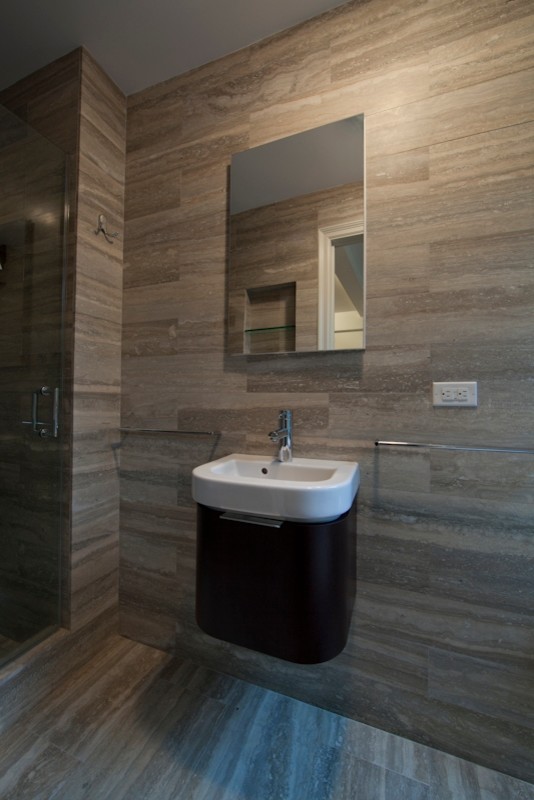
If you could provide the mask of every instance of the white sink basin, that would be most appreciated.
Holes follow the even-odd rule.
[[[195,502],[217,509],[284,520],[306,522],[324,522],[335,519],[350,508],[358,490],[360,478],[359,464],[353,462],[300,458],[294,458],[291,462],[283,463],[265,456],[233,454],[197,467],[193,470],[192,492]]]

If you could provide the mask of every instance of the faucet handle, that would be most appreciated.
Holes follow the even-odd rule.
[[[279,443],[278,460],[284,462],[292,461],[292,411],[284,409],[279,412],[279,422],[280,426],[278,430],[269,432],[269,437],[273,443]]]

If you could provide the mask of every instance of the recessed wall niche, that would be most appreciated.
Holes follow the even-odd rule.
[[[243,347],[246,354],[277,353],[295,350],[296,312],[296,286],[295,281],[285,284],[252,288],[247,289],[245,293],[245,322]]]

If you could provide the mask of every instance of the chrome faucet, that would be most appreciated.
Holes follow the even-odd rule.
[[[289,410],[281,410],[279,416],[279,423],[280,427],[276,430],[269,433],[269,437],[273,443],[279,443],[277,458],[280,462],[288,462],[292,460],[292,412]]]

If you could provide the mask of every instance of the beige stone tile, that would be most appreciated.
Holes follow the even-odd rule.
[[[484,13],[479,13],[479,9],[471,4],[466,5],[462,0],[455,0],[445,6],[438,0],[430,0],[429,7],[432,12],[434,24],[442,42],[448,42],[463,38],[467,35],[471,35],[481,32],[488,31],[490,37],[496,26],[505,25],[514,20],[526,19],[527,24],[532,11],[528,0],[522,0],[503,6],[500,0],[491,0],[484,6]]]
[[[179,357],[175,355],[165,356],[141,356],[124,359],[122,367],[123,385],[122,404],[121,408],[123,425],[133,427],[175,429],[178,398],[178,388],[181,382]]]
[[[173,239],[158,244],[156,248],[153,243],[142,238],[138,237],[134,244],[129,245],[125,253],[124,266],[124,291],[141,287],[146,287],[147,292],[151,292],[151,288],[157,284],[172,284],[180,279],[181,265],[180,250],[181,244],[179,239]],[[130,239],[128,231],[135,231],[135,222],[126,225],[127,239]],[[149,263],[151,269],[146,269]]]
[[[432,452],[432,479],[433,491],[467,498],[471,497],[486,498],[494,502],[500,500],[509,504],[513,503],[526,504],[534,502],[534,481],[528,470],[534,457],[529,454],[460,452]],[[527,447],[530,442],[524,442]]]
[[[135,600],[137,593],[130,597],[127,590],[122,596],[120,607],[120,627],[121,635],[163,651],[171,652],[175,645],[176,631],[175,614],[165,615],[160,610],[142,609],[136,607]],[[110,778],[115,786],[117,782],[113,780],[115,774],[112,769]]]
[[[354,75],[366,75],[373,73],[401,71],[406,62],[427,54],[430,43],[437,33],[432,16],[427,3],[416,0],[407,1],[400,7],[380,0],[367,7],[357,4],[350,4],[340,11],[340,16],[334,29],[332,47],[332,81],[337,84],[354,81]]]
[[[488,26],[481,30],[469,24],[474,18],[468,19],[462,16],[462,34],[432,49],[429,60],[431,81],[430,88],[433,94],[472,85],[511,73],[530,69],[534,66],[530,44],[533,32],[531,16],[523,16],[527,8],[521,9],[521,3],[517,3],[513,9],[502,9],[495,2],[492,11],[500,11],[499,16],[485,21]],[[437,13],[446,16],[441,8]],[[510,13],[510,22],[505,18]],[[469,10],[463,9],[469,16]]]
[[[77,386],[94,387],[98,386],[111,387],[119,385],[120,381],[120,320],[109,322],[102,319],[97,319],[80,311],[77,315],[77,327],[75,341],[77,350],[74,365],[74,379]]]
[[[153,147],[156,136],[162,152],[173,149],[181,136],[183,121],[183,89],[179,81],[168,81],[144,92],[138,93],[127,99],[127,115],[128,135],[126,152],[129,160],[133,154],[137,157],[149,154]]]
[[[45,737],[35,737],[25,743],[26,751],[17,757],[14,753],[9,754],[16,759],[7,771],[3,775],[0,785],[0,790],[7,796],[17,794],[23,797],[36,796],[37,792],[41,794],[54,792],[58,784],[63,785],[69,773],[75,771],[80,763],[62,752],[59,748],[49,745]]]
[[[460,600],[451,597],[413,591],[403,588],[361,583],[357,609],[360,624],[375,630],[387,632],[393,627],[399,635],[416,643],[425,644],[480,657],[487,657],[500,661],[516,658],[521,660],[524,637],[528,630],[528,615],[510,612]],[[473,629],[476,619],[476,635]],[[509,624],[513,619],[514,625]]]
[[[531,78],[531,69],[519,74],[506,75],[472,86],[464,87],[409,103],[399,103],[392,107],[380,109],[366,117],[366,139],[368,156],[373,158],[381,153],[388,155],[457,139],[530,122],[532,118],[532,102],[528,89]]]
[[[512,230],[523,231],[529,228],[534,212],[534,203],[530,189],[534,172],[532,168],[532,159],[534,155],[534,124],[528,123],[477,135],[432,147],[430,153],[430,195],[428,200],[431,217],[429,231],[430,239],[459,238],[487,235],[505,234]],[[494,167],[500,163],[500,170]]]
[[[169,319],[178,319],[181,305],[181,286],[179,280],[149,284],[145,286],[134,286],[125,290],[124,295],[123,318],[125,325],[144,324],[150,322],[156,322]]]
[[[183,163],[182,152],[178,149],[174,149],[161,156],[152,154],[135,157],[135,154],[129,157],[127,162],[126,179],[125,218],[130,223],[139,216],[145,216],[150,213],[176,208],[180,205],[181,189],[181,178]],[[135,228],[134,223],[131,228]]]
[[[428,68],[425,60],[420,58],[405,64],[393,74],[380,72],[359,79],[339,88],[335,87],[319,95],[312,93],[292,101],[278,103],[251,114],[250,121],[250,146],[254,146],[305,130],[352,116],[364,113],[366,121],[385,110],[404,106],[428,96]],[[366,133],[367,142],[371,141],[370,134]]]
[[[151,356],[173,355],[180,351],[180,345],[178,333],[178,319],[169,319],[165,320],[153,320],[141,323],[136,322],[123,326],[122,351],[124,357]]]
[[[77,145],[77,114],[79,110],[79,90],[78,85],[81,55],[81,50],[77,49],[13,85],[2,93],[2,102],[8,107],[22,113],[24,117],[35,129],[48,138],[67,153],[75,153]]]
[[[250,66],[252,71],[259,74],[261,81],[257,106],[265,106],[292,95],[298,96],[306,93],[310,85],[317,87],[317,91],[327,90],[330,85],[330,60],[332,36],[337,27],[336,18],[339,14],[338,10],[333,14],[322,14],[300,24],[269,37],[253,45],[250,49]]]
[[[438,291],[446,289],[453,283],[456,288],[466,291],[476,292],[482,286],[500,288],[530,286],[533,275],[529,260],[534,244],[534,234],[528,230],[522,231],[514,230],[486,235],[443,240],[430,243],[430,257],[433,267],[429,275],[429,283],[432,289]]]
[[[186,391],[180,403],[178,416],[179,426],[190,430],[243,431],[248,434],[263,431],[268,445],[268,434],[276,425],[279,409],[290,407],[293,411],[295,435],[298,434],[299,427],[316,429],[326,427],[328,418],[328,396],[323,394],[309,394],[300,398],[298,402],[288,394],[241,394],[226,392],[221,392],[215,396],[205,394],[195,397],[189,397]]]
[[[279,393],[287,391],[290,405],[296,401],[301,402],[307,393],[328,392],[354,392],[358,387],[362,372],[363,354],[358,352],[326,352],[318,354],[297,353],[284,356],[251,356],[247,358],[247,392]]]
[[[122,155],[122,172],[124,168],[125,137],[126,129],[126,99],[122,93],[92,57],[86,49],[82,49],[81,59],[82,79],[82,94],[81,98],[82,108],[82,131],[86,123],[89,123],[101,132],[101,137],[108,147],[108,159],[110,148],[115,147]]]
[[[116,435],[116,430],[120,416],[120,390],[118,386],[110,391],[103,390],[91,392],[80,388],[75,399],[74,408],[76,431],[78,435],[82,436],[89,433],[94,434],[99,434],[106,450],[110,448]]]
[[[470,793],[481,800],[486,796],[497,796],[501,795],[512,800],[531,800],[534,795],[534,789],[532,785],[516,779],[493,769],[477,765],[438,751],[431,751],[431,790],[436,800],[447,800],[452,796]],[[502,766],[502,759],[496,751],[493,763],[494,767],[498,768]],[[528,765],[529,759],[528,750],[522,753],[522,757]],[[525,746],[530,747],[531,742],[527,741]]]

